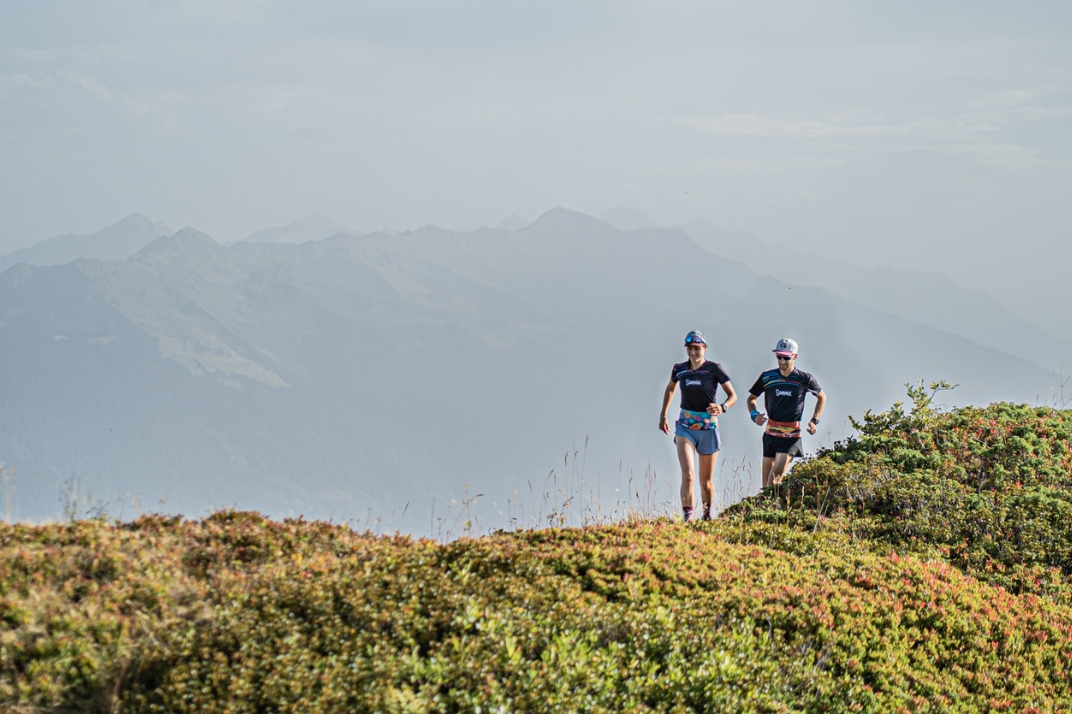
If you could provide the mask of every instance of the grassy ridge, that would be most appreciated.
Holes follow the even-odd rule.
[[[506,535],[449,544],[371,537],[319,523],[274,523],[251,514],[224,513],[197,524],[149,518],[120,527],[91,522],[43,528],[12,527],[3,534],[2,700],[6,705],[90,711],[414,711],[507,710],[614,711],[624,709],[734,711],[953,710],[1051,711],[1072,706],[1066,663],[1072,651],[1072,611],[1043,597],[1016,595],[980,582],[943,563],[865,552],[839,536],[794,533],[781,526],[724,523],[690,526],[663,522]]]
[[[371,536],[330,524],[299,521],[274,522],[251,513],[222,512],[200,522],[149,516],[125,525],[91,521],[36,527],[21,525],[0,529],[0,709],[5,711],[166,712],[523,711],[1072,711],[1072,608],[1069,603],[1068,519],[1070,418],[1063,412],[1005,405],[936,413],[919,394],[914,408],[866,415],[858,436],[798,466],[784,486],[748,500],[714,523],[687,525],[662,521],[503,534],[449,543]]]
[[[918,394],[914,409],[907,411],[900,405],[879,414],[868,413],[857,426],[859,434],[795,468],[781,486],[731,508],[726,517],[788,525],[795,529],[835,531],[880,547],[944,559],[967,573],[1015,592],[1033,592],[1069,602],[1072,567],[1072,411],[1007,404],[940,412],[931,409],[926,398]]]

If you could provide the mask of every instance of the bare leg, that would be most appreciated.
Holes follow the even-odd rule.
[[[773,485],[779,484],[789,469],[793,457],[783,453],[779,453],[774,457],[763,457],[762,462],[762,484],[764,488]]]
[[[675,437],[682,481],[681,480],[680,494],[683,508],[692,508],[694,504],[694,494],[693,485],[695,474],[694,458],[696,454],[695,447],[690,440],[680,437]]]
[[[767,460],[772,462],[768,477],[769,481],[768,485],[775,485],[780,484],[790,467],[793,457],[784,453],[779,453],[772,459],[764,459],[765,472],[767,472],[766,464]]]
[[[710,455],[699,455],[699,478],[702,504],[706,507],[712,506],[713,492],[713,478],[718,456],[718,451]]]

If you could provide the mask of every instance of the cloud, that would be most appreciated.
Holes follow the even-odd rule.
[[[948,147],[951,152],[969,154],[975,159],[994,167],[1012,170],[1037,169],[1045,169],[1067,171],[1072,169],[1072,161],[1064,161],[1055,159],[1048,156],[1042,151],[1037,149],[1014,144],[1002,143],[1003,144],[963,145],[955,145]]]
[[[789,164],[806,160],[809,153],[830,157],[822,152],[837,150],[855,152],[894,148],[905,150],[941,151],[972,154],[989,163],[1010,168],[1036,167],[1067,168],[1068,164],[1048,156],[1045,150],[1015,140],[1021,135],[1030,136],[1031,132],[1021,131],[1036,123],[1072,119],[1072,106],[1044,104],[1039,92],[1025,90],[992,96],[975,106],[958,111],[897,116],[883,111],[853,108],[813,115],[782,116],[754,113],[730,113],[684,117],[670,120],[680,126],[686,126],[715,137],[730,139],[753,139],[812,146],[811,152],[798,150]],[[744,157],[725,159],[738,168],[786,168],[784,146],[780,151],[784,157],[773,165],[765,158]]]
[[[75,84],[91,95],[98,97],[107,101],[111,101],[112,97],[111,93],[103,83],[95,77],[87,75],[64,72],[61,75]]]
[[[0,46],[0,57],[9,63],[26,63],[43,65],[47,65],[55,61],[57,55],[53,50],[33,49],[24,47],[10,46]]]
[[[164,111],[164,107],[160,101],[156,99],[132,96],[124,97],[124,105],[129,112],[138,116],[148,116],[160,113]]]
[[[696,160],[692,165],[694,174],[706,174],[712,171],[751,173],[787,173],[803,169],[818,168],[832,168],[844,165],[845,160],[824,156],[778,155],[766,156],[730,157],[720,156]]]
[[[63,71],[32,75],[24,72],[0,74],[0,92],[8,93],[32,91],[47,95],[56,100],[74,98],[77,94],[90,96],[110,102],[114,96],[106,85],[96,77],[90,75]]]
[[[8,74],[0,74],[0,91],[11,89],[19,90],[27,88],[37,88],[42,86],[41,81],[25,73],[12,73]]]
[[[949,117],[926,117],[897,121],[878,113],[847,111],[814,117],[783,118],[754,114],[730,114],[683,119],[681,123],[711,134],[730,137],[755,137],[790,140],[817,140],[848,143],[889,139],[926,139],[947,141],[951,138],[996,130],[998,126],[959,116]]]

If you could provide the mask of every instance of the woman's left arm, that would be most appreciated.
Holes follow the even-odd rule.
[[[726,381],[720,385],[727,395],[726,400],[721,404],[712,403],[708,408],[708,412],[716,415],[723,414],[737,402],[737,396],[730,381]]]

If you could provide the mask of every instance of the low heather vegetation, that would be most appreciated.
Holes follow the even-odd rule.
[[[736,505],[726,517],[790,525],[794,530],[835,531],[885,550],[943,559],[972,576],[1016,593],[1037,592],[1066,602],[1072,593],[1067,584],[1072,570],[1072,411],[1003,403],[943,412],[932,410],[929,397],[920,388],[910,390],[915,402],[911,411],[898,404],[886,412],[866,415],[856,427],[859,434],[794,469],[781,487]]]
[[[799,465],[784,485],[739,504],[715,523],[687,525],[660,520],[595,527],[504,533],[449,543],[374,536],[319,522],[273,522],[252,513],[222,512],[200,522],[153,516],[122,524],[93,521],[38,527],[19,525],[0,530],[0,707],[7,711],[162,712],[735,711],[1051,711],[1072,709],[1072,602],[1069,522],[1072,419],[1066,412],[1003,404],[939,413],[918,390],[912,406],[864,416],[858,436]]]

